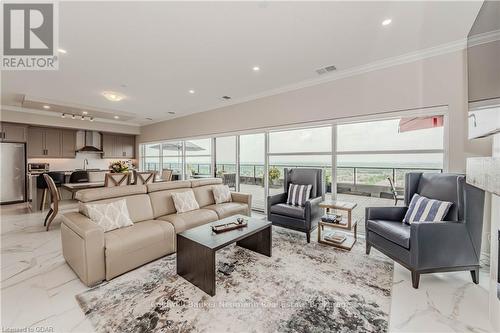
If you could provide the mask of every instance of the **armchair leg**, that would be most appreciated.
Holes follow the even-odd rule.
[[[307,243],[310,243],[310,232],[306,232],[306,235]]]
[[[479,268],[475,269],[470,271],[472,279],[475,284],[479,284]]]
[[[369,255],[371,250],[371,246],[367,241],[366,246],[366,254]]]
[[[411,271],[412,281],[413,288],[418,289],[419,285],[420,273],[413,271]]]

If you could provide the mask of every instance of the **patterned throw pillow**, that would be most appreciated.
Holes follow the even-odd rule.
[[[172,193],[172,197],[177,213],[178,214],[194,210],[199,209],[199,206],[194,195],[194,193],[191,189],[187,191],[181,192],[176,192]]]
[[[436,200],[427,198],[418,194],[414,194],[411,201],[407,212],[403,220],[404,223],[410,224],[413,222],[438,222],[443,220],[451,207],[453,203],[449,202]]]
[[[304,185],[290,184],[288,192],[287,204],[293,205],[296,206],[305,206],[305,202],[310,199],[310,194],[312,187],[312,185]]]
[[[215,185],[212,190],[216,205],[217,204],[224,203],[233,201],[232,200],[230,190],[228,185]]]
[[[130,217],[125,198],[121,200],[115,201],[110,203],[96,204],[85,204],[88,214],[89,218],[95,223],[104,229],[104,233],[105,232],[133,225],[133,223]]]

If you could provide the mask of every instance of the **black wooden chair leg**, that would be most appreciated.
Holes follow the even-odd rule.
[[[44,226],[48,225],[47,224],[47,220],[48,222],[49,216],[53,213],[53,209],[51,207],[49,211],[47,214],[44,222]]]
[[[475,284],[479,284],[479,268],[475,269],[470,271],[472,279]]]
[[[366,243],[366,254],[369,255],[371,250],[371,245],[368,243]]]
[[[54,212],[50,217],[47,223],[46,230],[47,231],[49,231],[50,224],[51,224],[57,214],[57,212]]]
[[[413,288],[418,289],[419,285],[420,273],[413,271],[411,271],[412,281]]]
[[[310,243],[310,232],[308,232],[306,233],[307,243]]]

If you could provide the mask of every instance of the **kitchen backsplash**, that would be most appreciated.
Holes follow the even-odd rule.
[[[68,159],[62,158],[29,158],[27,163],[49,163],[50,167],[50,171],[64,171],[78,169],[82,169],[84,164],[85,157],[88,161],[87,169],[102,169],[107,170],[110,163],[119,160],[117,159],[104,159],[97,156],[99,155],[92,153],[77,153],[75,158]],[[133,159],[132,162],[136,162]]]

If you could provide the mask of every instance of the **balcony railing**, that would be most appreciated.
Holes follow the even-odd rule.
[[[371,186],[388,187],[388,183],[387,178],[390,177],[397,188],[403,188],[405,174],[412,171],[429,172],[443,172],[442,168],[412,167],[390,167],[348,166],[340,166],[336,168],[337,172],[337,183],[339,187],[346,186],[351,186],[355,187],[362,186]],[[240,164],[240,183],[259,185],[263,184],[264,164]],[[331,186],[331,165],[276,165],[270,165],[270,168],[277,168],[280,172],[280,176],[273,184],[278,185],[283,181],[284,168],[321,168],[325,170],[327,186]],[[211,164],[195,164],[189,163],[188,168],[195,174],[210,175]],[[216,164],[216,174],[225,173],[236,173],[236,164]],[[168,169],[179,170],[183,167],[177,163],[163,163],[163,167]],[[159,163],[145,163],[145,170],[159,170]]]

